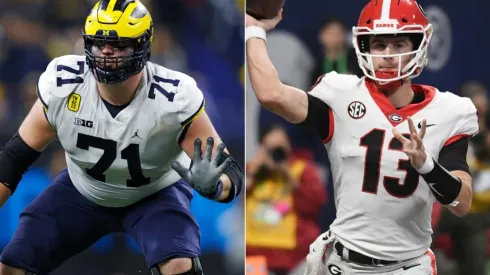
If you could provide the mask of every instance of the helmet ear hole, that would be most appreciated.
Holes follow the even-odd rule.
[[[411,41],[413,45],[413,50],[417,50],[419,48],[422,41],[424,37],[424,35],[420,33],[415,33],[411,34],[408,34],[409,38]]]
[[[358,44],[359,48],[362,53],[368,53],[370,49],[370,36],[368,35],[361,35],[359,36],[358,37]]]

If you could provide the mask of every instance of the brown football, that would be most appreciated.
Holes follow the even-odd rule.
[[[280,10],[284,5],[285,0],[246,0],[246,13],[259,20],[264,19],[271,19],[275,17]]]

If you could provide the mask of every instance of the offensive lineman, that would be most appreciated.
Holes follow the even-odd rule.
[[[329,73],[321,77],[308,93],[282,83],[268,56],[266,44],[266,32],[274,28],[282,18],[282,10],[274,19],[258,21],[247,15],[246,21],[247,55],[248,70],[253,88],[260,103],[266,108],[291,122],[314,129],[321,137],[329,156],[334,183],[337,217],[327,233],[322,234],[311,246],[306,274],[437,274],[435,256],[429,248],[431,243],[431,217],[432,205],[436,200],[445,205],[457,216],[466,215],[471,205],[471,178],[466,160],[468,138],[479,132],[476,109],[471,101],[429,86],[411,84],[411,80],[419,75],[427,63],[427,49],[432,33],[432,27],[422,9],[414,0],[370,0],[361,13],[357,27],[353,27],[353,42],[364,77],[360,79],[355,76]],[[322,259],[326,245],[333,241],[333,249],[324,263]]]
[[[140,245],[152,274],[203,274],[199,259],[200,253],[200,234],[198,226],[190,211],[192,187],[207,198],[226,203],[231,201],[241,192],[243,174],[236,161],[229,155],[204,110],[204,99],[194,80],[185,74],[170,70],[149,62],[153,37],[153,22],[147,10],[138,0],[101,0],[94,7],[87,19],[83,31],[86,56],[63,56],[53,60],[39,79],[37,90],[39,98],[13,138],[5,145],[0,155],[0,207],[15,190],[23,174],[50,142],[57,136],[66,152],[68,169],[61,172],[51,185],[30,204],[21,215],[17,231],[1,254],[0,275],[47,274],[72,256],[84,250],[106,234],[120,231],[129,233]],[[202,156],[202,139],[207,140]]]

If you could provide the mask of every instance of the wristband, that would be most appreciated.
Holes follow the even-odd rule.
[[[427,153],[427,158],[422,167],[417,170],[422,177],[429,186],[431,191],[435,197],[441,204],[450,206],[455,207],[459,203],[456,199],[460,192],[462,187],[462,183],[460,179],[454,176],[448,171],[438,163]]]
[[[265,41],[267,41],[266,38],[266,31],[263,29],[257,26],[250,26],[245,28],[245,42],[247,42],[250,38],[254,37],[259,38]]]
[[[426,159],[422,167],[418,169],[415,169],[421,174],[426,174],[433,170],[434,166],[434,161],[432,157],[429,153],[426,152]]]

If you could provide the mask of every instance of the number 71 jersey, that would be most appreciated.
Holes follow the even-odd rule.
[[[330,130],[324,140],[332,170],[337,217],[330,229],[347,248],[378,259],[389,260],[403,260],[413,258],[424,254],[430,246],[432,233],[431,224],[432,207],[435,199],[427,184],[411,165],[407,155],[402,152],[402,144],[393,136],[392,129],[396,128],[404,135],[410,135],[407,118],[409,115],[419,131],[423,119],[427,120],[426,134],[423,140],[426,150],[437,160],[440,152],[443,147],[462,137],[476,135],[479,131],[476,109],[470,99],[460,97],[448,92],[441,92],[430,86],[411,85],[415,93],[424,93],[424,99],[421,103],[411,104],[399,109],[394,108],[383,93],[379,91],[371,81],[352,76],[329,73],[322,78],[309,94],[323,101],[330,109]]]
[[[204,109],[204,99],[194,80],[185,74],[170,70],[149,62],[143,70],[143,77],[131,102],[113,118],[97,91],[96,80],[86,66],[85,56],[70,55],[57,58],[52,61],[40,78],[37,92],[45,110],[46,118],[56,131],[61,144],[66,153],[66,161],[71,180],[79,192],[93,202],[106,207],[123,207],[134,203],[178,181],[180,177],[170,166],[172,161],[177,160],[185,166],[190,165],[190,159],[181,148],[180,143],[189,124]]]

